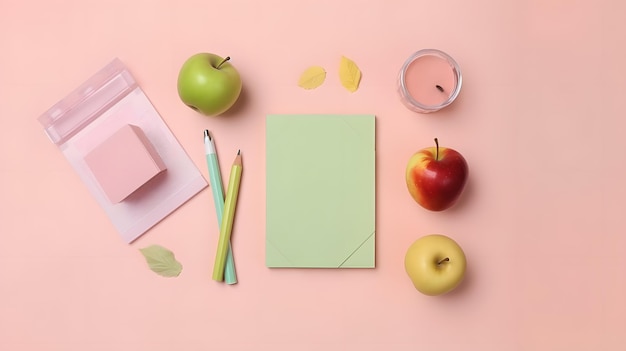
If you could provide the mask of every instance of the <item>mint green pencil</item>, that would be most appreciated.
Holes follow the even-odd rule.
[[[220,229],[222,221],[224,209],[224,197],[222,180],[214,142],[210,135],[208,130],[204,130],[204,136],[205,154],[209,172],[210,181],[218,222],[218,229]],[[237,283],[237,280],[232,251],[232,248],[229,241],[224,272],[224,279],[227,284],[233,284]]]

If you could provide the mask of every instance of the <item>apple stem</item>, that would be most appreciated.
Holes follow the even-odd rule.
[[[435,160],[438,161],[439,159],[439,147],[438,140],[439,139],[435,138],[434,139],[436,146],[436,155]]]
[[[438,262],[437,264],[440,265],[444,262],[450,261],[449,257],[447,257],[443,259]]]
[[[217,66],[216,69],[220,69],[221,66],[226,62],[230,60],[230,57],[228,56],[220,62]]]

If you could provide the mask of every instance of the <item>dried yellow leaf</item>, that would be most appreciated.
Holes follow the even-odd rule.
[[[358,89],[361,78],[361,72],[357,65],[351,60],[343,56],[342,57],[340,63],[339,70],[339,74],[340,80],[342,84],[345,88],[351,92],[354,92]]]
[[[318,88],[325,80],[326,76],[326,72],[323,67],[317,66],[313,66],[306,69],[302,74],[299,81],[298,85],[303,88],[308,90]]]

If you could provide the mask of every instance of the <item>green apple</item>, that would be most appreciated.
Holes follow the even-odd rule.
[[[405,269],[416,289],[424,294],[433,296],[446,293],[457,287],[463,279],[466,269],[466,257],[460,246],[453,240],[447,236],[436,234],[432,234],[420,238],[413,243],[407,251],[405,258]]]
[[[226,111],[234,105],[240,94],[242,87],[242,83],[240,75],[233,65],[229,61],[230,57],[223,58],[217,55],[209,53],[198,53],[186,60],[180,70],[177,83],[178,93],[182,101],[191,108],[205,115],[212,116],[218,115]]]

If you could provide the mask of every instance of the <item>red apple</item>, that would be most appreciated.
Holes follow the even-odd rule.
[[[460,153],[451,148],[439,147],[437,138],[435,138],[435,147],[426,148],[419,151],[412,155],[408,163],[406,170],[406,180],[409,192],[417,203],[428,210],[437,211],[445,210],[455,204],[464,189],[468,176],[468,166],[466,161]]]

